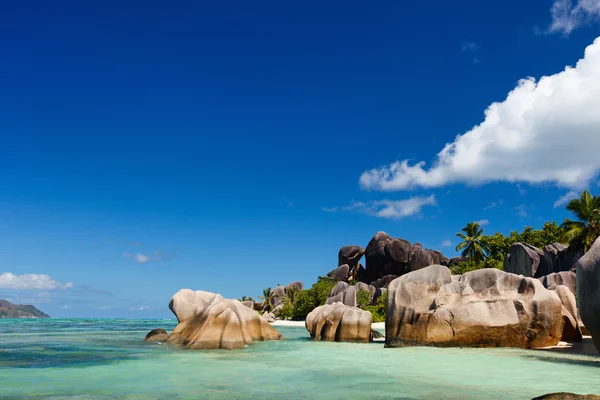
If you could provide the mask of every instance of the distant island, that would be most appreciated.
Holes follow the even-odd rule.
[[[21,305],[13,304],[5,300],[0,300],[0,318],[50,318],[50,316],[37,309],[37,308],[31,305]]]

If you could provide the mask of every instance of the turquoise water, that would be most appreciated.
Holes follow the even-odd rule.
[[[287,341],[257,343],[248,349],[237,351],[188,351],[159,344],[147,344],[142,341],[146,333],[154,328],[173,329],[176,321],[144,320],[0,320],[0,399],[11,399],[312,399],[528,399],[547,392],[566,391],[581,393],[600,393],[600,357],[579,356],[513,349],[469,349],[407,348],[385,349],[381,343],[364,344],[320,343],[311,342],[305,328],[278,328]]]

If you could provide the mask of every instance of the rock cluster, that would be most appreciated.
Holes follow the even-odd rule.
[[[372,319],[371,313],[355,307],[350,307],[338,302],[318,307],[308,314],[305,323],[306,328],[309,332],[313,341],[319,341],[353,342],[366,343],[373,340],[373,335],[371,331]]]
[[[573,248],[559,243],[555,243],[551,245],[545,246],[543,250],[526,243],[515,243],[510,247],[510,251],[504,261],[504,270],[519,275],[538,278],[563,271],[568,271],[573,269],[577,261],[583,254],[583,249],[579,248]]]
[[[594,345],[600,354],[600,238],[598,238],[590,249],[584,256],[580,258],[576,265],[577,295],[580,316],[583,323],[591,335]]]
[[[168,338],[167,343],[180,345],[186,348],[195,349],[240,349],[256,341],[283,339],[280,333],[256,312],[245,306],[237,300],[228,300],[217,294],[203,291],[194,291],[187,289],[182,289],[171,298],[169,307],[178,319],[178,324]]]
[[[452,276],[448,268],[441,265],[434,265],[404,275],[390,283],[386,307],[386,346],[393,347],[408,345],[511,347],[531,348],[557,345],[561,337],[563,326],[563,305],[558,295],[553,291],[546,289],[539,280],[508,273],[495,269],[482,269],[459,275]]]

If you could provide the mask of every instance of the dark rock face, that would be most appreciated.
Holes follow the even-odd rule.
[[[341,293],[351,286],[346,282],[341,281],[337,283],[331,291],[328,297],[333,297]]]
[[[277,286],[272,292],[271,303],[273,307],[274,308],[275,308],[281,304],[282,304],[285,297],[286,292],[285,291],[285,287],[281,286]]]
[[[544,247],[544,263],[541,264],[542,269],[540,273],[542,276],[557,272],[573,270],[577,262],[584,254],[583,248],[572,247],[558,243],[552,244]]]
[[[144,341],[151,342],[166,342],[169,336],[166,330],[162,329],[163,328],[159,328],[151,331],[147,334],[144,340]]]
[[[510,252],[506,257],[504,261],[504,271],[527,277],[539,277],[538,270],[542,261],[545,263],[545,255],[543,251],[533,246],[523,243],[514,243],[510,248]]]
[[[459,264],[459,263],[467,261],[469,259],[466,257],[458,256],[450,259],[448,263],[448,267],[451,267]]]
[[[587,329],[591,334],[593,343],[600,354],[600,253],[600,238],[598,238],[590,249],[584,256],[580,258],[576,265],[576,282],[577,300],[579,307],[579,312],[583,323]]]
[[[337,302],[343,303],[345,305],[351,307],[356,307],[356,300],[357,290],[356,286],[352,286],[348,285],[344,290],[340,290],[341,286],[339,287],[336,285],[332,291],[332,295],[334,292],[337,293],[330,297],[326,300],[326,304],[333,304]],[[344,283],[346,282],[338,282],[338,285]],[[338,289],[336,292],[336,287]]]
[[[387,275],[371,283],[375,288],[387,288],[391,281],[392,281],[398,277],[399,276],[393,275]]]
[[[348,265],[350,270],[357,266],[365,251],[361,246],[345,246],[341,248],[338,254],[338,266],[344,265],[344,264]]]
[[[565,285],[574,294],[576,294],[576,275],[575,271],[560,271],[562,272],[557,272],[538,278],[546,288],[551,289],[558,285]]]
[[[346,264],[344,264],[333,270],[326,275],[336,281],[347,281],[349,276],[350,267]]]
[[[387,291],[387,288],[378,288],[375,293],[372,300],[372,305],[374,305],[376,304],[379,297],[384,296]]]
[[[398,238],[391,238],[386,232],[378,232],[373,237],[369,243],[365,251],[367,278],[369,282],[374,282],[387,275],[391,275],[400,276],[408,272],[420,269],[433,264],[447,265],[449,261],[441,252],[435,250],[423,249],[421,243],[416,243],[412,245],[408,241]]]

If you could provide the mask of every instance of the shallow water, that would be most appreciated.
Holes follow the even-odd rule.
[[[395,399],[528,399],[548,392],[567,391],[579,393],[600,393],[600,357],[566,355],[547,352],[515,349],[444,349],[423,347],[384,349],[381,343],[362,344],[322,343],[311,342],[305,328],[278,327],[287,341],[256,343],[247,349],[236,351],[188,351],[165,345],[143,343],[144,335],[152,329],[162,327],[170,331],[175,325],[175,321],[147,320],[59,320],[0,320],[0,398],[7,399],[237,399]]]

